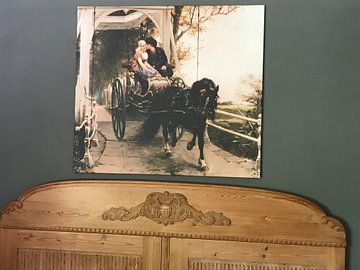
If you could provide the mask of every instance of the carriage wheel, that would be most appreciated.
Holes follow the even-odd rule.
[[[126,104],[125,93],[122,85],[119,79],[115,79],[112,85],[112,104],[111,108],[112,120],[113,129],[116,137],[118,140],[122,140],[125,134],[126,124]]]
[[[179,77],[173,77],[172,76],[171,81],[172,86],[184,88],[186,87],[186,85],[183,79]]]

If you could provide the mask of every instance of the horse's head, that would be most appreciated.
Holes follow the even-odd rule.
[[[212,80],[205,78],[204,78],[192,84],[192,90],[197,91],[200,96],[201,102],[204,107],[205,112],[205,116],[210,119],[213,120],[215,119],[215,110],[217,109],[217,105],[219,86],[215,84]]]

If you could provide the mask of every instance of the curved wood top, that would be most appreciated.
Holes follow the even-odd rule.
[[[336,247],[345,247],[346,239],[344,227],[339,221],[326,215],[322,209],[315,204],[303,198],[285,193],[259,189],[224,186],[158,182],[87,180],[75,180],[44,184],[28,190],[4,208],[1,213],[0,227],[23,229],[135,235],[148,235],[184,238],[204,239],[297,245]]]

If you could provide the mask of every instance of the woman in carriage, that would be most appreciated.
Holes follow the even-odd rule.
[[[141,40],[138,42],[138,46],[135,52],[134,58],[136,66],[134,69],[145,79],[151,78],[159,75],[158,71],[149,64],[147,60],[148,60],[148,54],[146,51],[146,44],[145,40]]]
[[[139,76],[137,77],[141,85],[142,90],[140,94],[146,94],[149,90],[158,92],[162,90],[170,85],[169,80],[166,78],[161,76],[159,72],[153,67],[149,64],[148,60],[147,45],[144,39],[138,42],[138,46],[135,52],[133,69]]]

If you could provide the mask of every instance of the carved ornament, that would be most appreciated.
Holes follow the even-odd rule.
[[[332,229],[336,231],[345,233],[345,231],[344,227],[339,221],[332,217],[326,216],[325,216],[321,219],[321,223],[325,225],[327,225]]]
[[[127,221],[135,219],[139,217],[145,217],[165,226],[186,220],[187,219],[192,219],[193,225],[199,223],[206,225],[231,226],[231,220],[225,216],[222,213],[211,211],[204,213],[201,211],[196,209],[188,203],[187,197],[179,193],[171,193],[167,192],[162,193],[158,192],[150,193],[147,197],[145,201],[137,206],[127,209],[123,207],[113,208],[103,213],[103,220],[114,220]]]
[[[14,210],[21,209],[23,205],[23,203],[22,202],[17,200],[18,201],[13,201],[6,205],[6,207],[1,211],[1,215],[6,214],[11,214],[9,213],[16,211]]]

